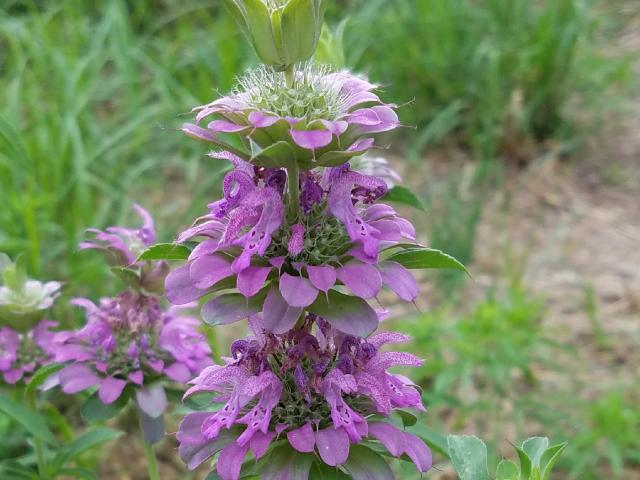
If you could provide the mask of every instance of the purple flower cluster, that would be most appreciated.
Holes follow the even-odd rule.
[[[398,216],[390,206],[373,202],[387,191],[386,183],[378,178],[351,171],[348,164],[326,169],[321,173],[314,171],[303,172],[299,177],[299,214],[294,217],[286,214],[285,205],[293,201],[290,193],[283,192],[288,173],[283,169],[255,167],[228,152],[211,155],[230,160],[235,168],[226,176],[223,185],[224,199],[209,205],[212,213],[198,219],[193,226],[178,237],[180,243],[198,236],[206,237],[191,253],[188,263],[169,274],[165,284],[168,299],[175,304],[184,304],[208,294],[236,288],[247,301],[224,295],[212,299],[203,306],[202,316],[210,324],[228,324],[262,311],[267,330],[273,333],[284,333],[294,326],[305,310],[323,317],[346,333],[361,336],[369,335],[377,328],[378,318],[365,301],[357,303],[356,317],[349,321],[326,314],[334,303],[348,302],[355,307],[358,300],[376,298],[384,284],[404,301],[413,301],[418,294],[418,285],[411,273],[399,263],[379,259],[379,253],[395,247],[404,239],[415,242],[415,230],[408,221]],[[336,286],[354,295],[348,296],[336,290]]]
[[[19,333],[8,327],[0,328],[0,369],[6,382],[13,385],[22,379],[27,384],[31,376],[38,367],[52,362],[56,351],[55,344],[53,340],[56,334],[48,329],[57,326],[56,322],[44,320],[40,322],[30,331],[26,333]]]
[[[163,311],[155,298],[124,291],[115,298],[102,299],[98,307],[87,299],[76,299],[71,302],[87,310],[87,324],[76,332],[59,332],[55,339],[58,346],[54,355],[57,362],[72,362],[59,372],[59,381],[65,393],[72,394],[99,384],[98,395],[103,404],[111,404],[119,398],[128,383],[135,388],[139,407],[153,417],[157,417],[157,411],[164,412],[166,397],[162,387],[148,388],[164,378],[184,383],[200,373],[202,369],[213,364],[211,350],[203,336],[196,329],[199,324],[197,319],[180,316],[176,307]],[[157,403],[164,404],[163,408],[157,409]]]
[[[250,70],[240,80],[235,92],[193,110],[197,111],[196,124],[185,123],[181,129],[190,136],[209,142],[237,154],[246,160],[258,158],[257,164],[268,167],[275,166],[273,159],[274,145],[278,145],[276,156],[294,158],[302,171],[312,168],[340,165],[353,156],[361,155],[375,144],[371,134],[392,130],[400,125],[394,109],[396,105],[383,103],[373,91],[376,86],[347,72],[332,72],[323,66],[310,63],[304,69],[294,72],[293,85],[288,85],[284,76],[267,67]],[[238,134],[246,147],[253,154],[244,154],[221,139],[219,134]],[[214,114],[220,118],[209,122],[205,128],[198,125],[202,120]]]
[[[334,467],[341,466],[349,473],[354,466],[349,460],[351,447],[375,449],[379,444],[395,457],[407,456],[422,473],[431,467],[431,454],[424,442],[414,435],[401,430],[388,420],[394,408],[411,408],[424,411],[419,392],[411,381],[404,376],[388,373],[387,368],[398,365],[420,366],[423,362],[412,354],[378,350],[385,344],[404,342],[409,338],[399,333],[386,332],[363,338],[345,334],[314,314],[308,314],[301,326],[279,335],[267,332],[265,323],[260,315],[250,316],[249,326],[253,334],[246,339],[233,342],[226,366],[215,365],[206,369],[194,380],[185,397],[204,392],[217,394],[213,401],[224,405],[215,412],[205,411],[188,414],[181,423],[177,436],[180,443],[180,455],[192,470],[218,452],[217,473],[224,480],[239,480],[245,457],[249,452],[257,459],[261,458],[283,438],[298,452],[320,458],[324,464]],[[268,467],[262,478],[288,480],[290,464],[284,464],[280,470],[275,466]],[[308,479],[311,462],[298,463],[297,479]],[[380,478],[389,478],[386,470],[380,473]],[[250,461],[244,468],[253,466]]]

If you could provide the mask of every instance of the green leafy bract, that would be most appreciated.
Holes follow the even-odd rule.
[[[415,208],[422,211],[426,211],[426,209],[422,203],[419,199],[409,188],[402,186],[395,186],[390,189],[387,192],[384,196],[384,202],[389,201],[404,204]]]
[[[396,262],[408,269],[427,269],[431,268],[446,269],[454,269],[463,271],[468,274],[467,269],[456,259],[438,250],[426,248],[413,248],[403,250],[392,254],[387,260]]]
[[[308,311],[322,317],[334,327],[343,332],[348,334],[362,337],[366,337],[372,333],[378,327],[379,321],[376,313],[370,305],[363,299],[358,297],[346,295],[333,290],[328,290],[328,301],[325,295],[320,294],[312,304],[308,307]]]

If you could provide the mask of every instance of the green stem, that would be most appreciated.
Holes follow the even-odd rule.
[[[293,76],[294,70],[294,66],[295,65],[291,64],[286,67],[286,68],[284,72],[285,76],[286,84],[287,88],[292,88],[294,79],[294,74]]]
[[[45,457],[44,446],[42,440],[34,436],[34,445],[36,453],[38,469],[39,474],[42,479],[47,478],[47,465]],[[29,407],[34,414],[38,415],[37,401],[35,389],[28,389],[28,399]]]
[[[300,195],[299,188],[299,168],[296,162],[291,167],[287,168],[287,176],[289,195],[289,209],[291,213],[291,217],[294,222],[297,218],[299,213],[299,199]]]
[[[147,464],[147,468],[149,476],[149,480],[161,480],[158,468],[156,457],[152,445],[148,444],[144,438],[142,423],[142,418],[143,417],[139,416],[140,426],[140,430],[142,438],[142,443],[146,459]]]

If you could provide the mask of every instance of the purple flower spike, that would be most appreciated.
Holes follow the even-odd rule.
[[[210,357],[211,351],[203,335],[196,330],[200,322],[196,319],[179,315],[179,308],[173,307],[163,312],[156,299],[123,291],[118,297],[102,299],[98,307],[86,299],[76,299],[73,303],[87,309],[87,325],[75,332],[62,332],[54,334],[52,342],[56,362],[72,362],[61,370],[59,376],[61,387],[67,393],[75,393],[94,385],[99,385],[99,399],[106,404],[113,403],[119,398],[126,384],[130,382],[135,386],[140,408],[151,417],[157,417],[163,412],[166,401],[163,388],[155,382],[167,379],[185,383],[213,363]]]
[[[253,315],[250,323],[253,334],[246,339],[234,341],[232,348],[233,357],[227,366],[213,366],[206,369],[192,382],[193,386],[185,396],[203,392],[215,392],[220,396],[212,401],[227,402],[219,412],[197,412],[186,415],[177,434],[181,456],[192,469],[222,449],[215,468],[220,478],[236,478],[241,474],[239,468],[249,450],[258,458],[266,457],[267,470],[253,471],[252,475],[286,479],[286,469],[277,474],[275,465],[284,438],[293,450],[305,454],[313,454],[317,460],[331,467],[348,468],[353,449],[354,455],[373,444],[386,449],[391,456],[400,457],[406,454],[422,473],[430,468],[431,458],[428,447],[415,436],[406,433],[391,423],[380,420],[381,416],[389,418],[394,408],[413,408],[424,410],[419,393],[408,378],[386,372],[385,367],[398,364],[420,364],[413,355],[397,352],[376,353],[379,345],[406,340],[406,336],[389,332],[377,334],[368,339],[343,334],[318,316],[309,315],[297,326],[281,334],[265,333],[261,315]],[[295,478],[308,480],[308,471],[300,470]],[[221,459],[226,449],[237,457]],[[361,443],[366,436],[367,444]]]

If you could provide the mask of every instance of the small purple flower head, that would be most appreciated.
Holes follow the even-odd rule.
[[[400,125],[392,104],[383,104],[374,92],[376,86],[347,72],[333,72],[325,65],[309,63],[303,69],[294,72],[293,85],[287,85],[285,75],[265,67],[247,71],[234,92],[211,103],[197,108],[196,124],[184,124],[181,129],[189,136],[212,143],[242,156],[242,152],[232,148],[219,138],[218,134],[238,134],[247,148],[254,155],[244,155],[247,160],[260,161],[262,152],[276,143],[288,144],[302,171],[334,164],[339,157],[345,162],[352,156],[361,155],[373,146],[371,134],[392,130]],[[209,122],[205,128],[197,125],[212,114],[219,118]]]
[[[134,276],[127,272],[123,274],[123,279],[129,285],[152,294],[164,294],[164,280],[170,269],[166,261],[151,262],[143,261],[136,262],[137,258],[149,247],[154,244],[156,237],[153,219],[149,213],[137,204],[133,206],[143,220],[143,225],[138,229],[131,229],[120,227],[107,227],[106,232],[95,229],[88,229],[87,232],[95,233],[95,238],[79,243],[79,249],[96,249],[112,267],[126,267],[137,270],[138,275]]]
[[[87,231],[95,234],[95,239],[84,241],[79,244],[79,249],[98,249],[105,258],[109,265],[125,267],[133,264],[139,255],[144,252],[147,248],[153,245],[156,237],[153,219],[149,213],[137,204],[133,206],[143,220],[143,224],[141,228],[137,229],[131,229],[119,227],[107,227],[106,232],[95,229],[88,229]]]
[[[365,339],[346,335],[334,329],[323,327],[322,342],[318,337],[323,319],[316,317],[307,319],[315,330],[315,336],[307,330],[295,329],[281,335],[268,334],[261,315],[253,315],[251,322],[252,335],[246,342],[258,341],[259,348],[240,361],[231,357],[227,366],[211,366],[195,379],[185,397],[202,392],[213,392],[220,395],[214,401],[224,402],[224,406],[216,412],[194,412],[185,417],[177,434],[180,455],[192,470],[220,450],[215,467],[222,480],[236,480],[248,473],[242,465],[246,455],[250,450],[257,459],[265,457],[269,466],[285,448],[293,458],[295,451],[309,455],[310,462],[298,471],[296,479],[307,480],[313,461],[349,472],[360,451],[373,443],[387,449],[392,456],[407,455],[422,473],[431,467],[431,452],[422,441],[381,418],[389,417],[394,408],[412,408],[424,411],[419,394],[412,382],[405,377],[387,372],[387,368],[396,365],[419,366],[422,362],[411,354],[399,352],[376,353],[383,344],[405,341],[409,337],[391,332],[380,333]],[[250,471],[253,476],[267,475],[275,479],[286,479],[290,465],[273,465]],[[266,371],[258,367],[264,361],[275,368]],[[369,445],[350,448],[366,438]],[[288,440],[284,447],[276,440]],[[233,344],[239,347],[246,345],[238,341]]]
[[[0,371],[7,383],[14,384],[21,380],[28,384],[31,376],[39,366],[52,362],[56,347],[53,340],[56,334],[48,329],[57,326],[57,322],[45,321],[40,322],[33,330],[25,333],[19,333],[8,327],[0,328]]]
[[[138,404],[142,411],[155,418],[163,413],[166,402],[164,391],[157,382],[167,379],[185,383],[213,363],[210,357],[211,350],[202,334],[196,330],[200,322],[193,318],[181,316],[177,307],[172,307],[165,311],[160,308],[157,299],[126,291],[113,298],[102,299],[98,307],[87,299],[77,299],[71,302],[87,310],[87,324],[76,332],[61,332],[55,339],[58,346],[55,352],[57,362],[72,362],[60,371],[59,380],[64,393],[72,394],[99,384],[98,394],[101,401],[107,405],[119,399],[127,383],[134,387]]]

